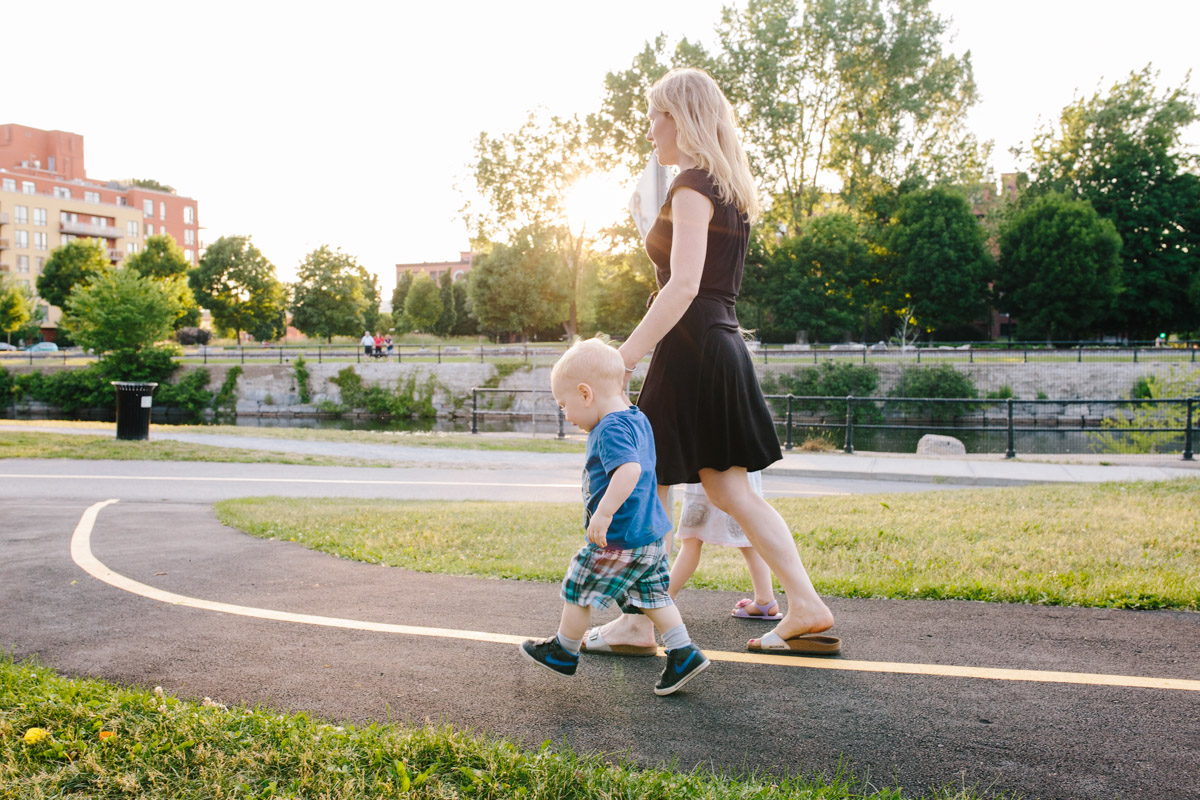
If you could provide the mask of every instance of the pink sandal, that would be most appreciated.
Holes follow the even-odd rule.
[[[764,606],[758,604],[754,599],[741,599],[736,605],[732,612],[732,616],[737,618],[776,621],[783,618],[776,601],[772,601]],[[770,613],[771,609],[775,609],[775,614]]]

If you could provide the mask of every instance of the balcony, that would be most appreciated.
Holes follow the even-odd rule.
[[[8,238],[0,238],[0,251],[6,250],[10,247]]]
[[[0,212],[0,225],[10,224],[11,220],[9,214],[5,212]]]
[[[121,237],[122,233],[118,228],[105,225],[98,225],[67,221],[60,221],[60,233],[95,238],[116,239]]]
[[[124,250],[114,249],[109,249],[107,252],[109,260],[113,262],[119,262],[124,258],[125,254]]]

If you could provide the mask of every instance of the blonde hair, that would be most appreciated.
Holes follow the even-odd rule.
[[[624,361],[617,350],[600,337],[586,340],[577,340],[554,365],[551,372],[551,384],[552,388],[559,380],[573,379],[589,383],[595,389],[621,387],[625,372]],[[606,388],[603,384],[612,384]]]
[[[734,110],[722,91],[711,76],[697,68],[673,69],[656,82],[647,92],[647,99],[651,107],[672,117],[677,128],[677,147],[711,175],[721,201],[732,202],[752,223],[759,217],[760,206],[748,159],[740,143]]]

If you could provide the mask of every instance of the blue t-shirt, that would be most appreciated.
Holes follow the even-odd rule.
[[[635,405],[625,410],[605,415],[589,433],[583,478],[584,520],[585,531],[608,486],[612,473],[623,464],[637,462],[641,467],[641,474],[634,490],[616,512],[608,531],[606,549],[631,549],[644,546],[664,537],[671,528],[671,523],[657,497],[655,449],[652,430],[647,418]]]

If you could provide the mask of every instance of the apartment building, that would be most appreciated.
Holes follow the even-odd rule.
[[[467,251],[460,251],[460,260],[445,262],[430,262],[395,264],[397,282],[405,272],[420,273],[428,274],[436,283],[445,272],[451,272],[453,281],[457,281],[463,278],[470,270],[474,253]]]
[[[36,294],[36,280],[51,251],[79,237],[103,240],[111,261],[117,265],[129,254],[139,251],[148,236],[167,232],[178,242],[190,264],[197,264],[199,245],[198,203],[193,198],[119,181],[96,181],[86,178],[82,135],[61,131],[47,131],[14,124],[0,125],[0,274],[27,284]],[[51,340],[62,312],[52,307],[42,331]]]

